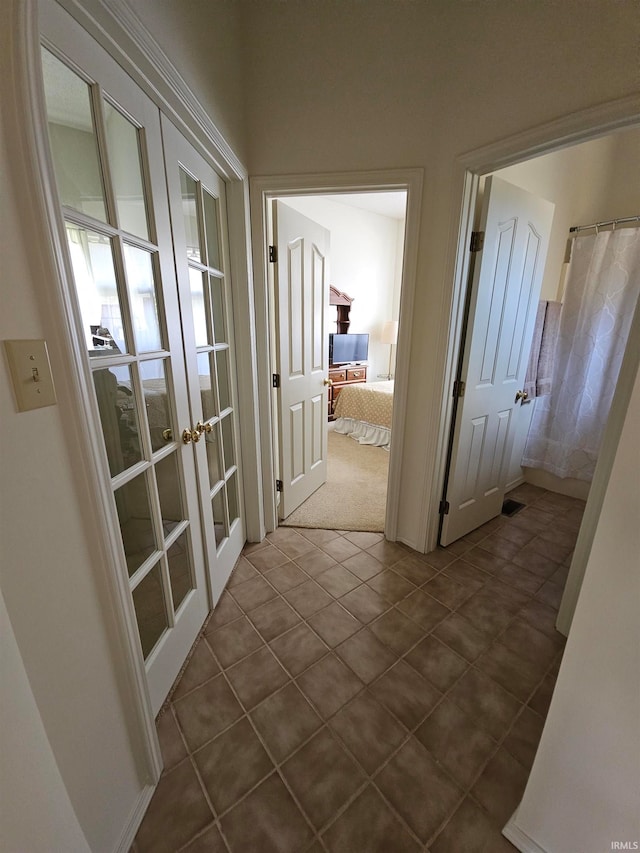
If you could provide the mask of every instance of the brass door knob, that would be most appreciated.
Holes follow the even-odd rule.
[[[327,378],[326,378],[323,380],[323,384],[326,386],[331,386],[333,385],[333,381],[331,379]]]
[[[204,433],[212,433],[213,427],[211,423],[204,424],[202,421],[198,421],[195,430],[201,435]]]
[[[528,392],[520,390],[516,393],[515,398],[515,402],[517,403],[519,401],[523,401],[523,402],[528,399]]]
[[[197,430],[193,430],[185,429],[182,434],[182,439],[183,443],[187,444],[191,442],[197,443],[200,439],[200,434]]]
[[[162,431],[162,436],[165,441],[172,441],[173,439],[173,434],[171,428],[167,428]]]

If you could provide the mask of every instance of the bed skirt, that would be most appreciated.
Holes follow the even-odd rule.
[[[382,447],[389,451],[391,440],[391,429],[377,425],[372,425],[365,422],[349,418],[337,418],[334,422],[334,428],[336,432],[347,435],[360,443]]]

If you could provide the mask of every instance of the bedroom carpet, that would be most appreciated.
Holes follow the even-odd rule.
[[[328,435],[328,462],[327,481],[296,510],[280,523],[282,526],[380,532],[384,530],[389,452],[379,447],[359,444],[348,436],[339,434],[330,428]]]

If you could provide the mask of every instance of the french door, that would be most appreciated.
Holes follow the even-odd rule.
[[[95,391],[96,428],[102,432],[112,494],[121,536],[121,571],[127,575],[154,714],[160,708],[210,608],[216,602],[244,542],[233,367],[230,284],[225,273],[226,251],[224,184],[209,172],[181,174],[178,163],[164,157],[161,116],[157,106],[90,37],[71,22],[56,33],[56,44],[42,46],[42,63],[51,152],[74,280],[77,333],[84,342]],[[189,274],[196,261],[188,256],[196,244],[203,247],[200,291]],[[186,286],[176,286],[187,267]],[[200,175],[205,173],[208,182],[204,190]],[[175,196],[170,205],[166,185]]]

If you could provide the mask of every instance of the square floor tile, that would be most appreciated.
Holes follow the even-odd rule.
[[[372,775],[395,750],[406,736],[406,731],[389,713],[386,709],[375,700],[369,691],[364,691],[339,711],[330,721],[330,726],[368,773]]]
[[[424,631],[415,623],[394,607],[388,611],[369,625],[370,630],[384,643],[388,646],[398,655],[402,655],[413,646],[424,636]]]
[[[162,755],[165,772],[170,769],[182,761],[187,755],[187,750],[181,735],[172,710],[169,706],[156,720],[156,727]]]
[[[458,655],[445,645],[432,636],[428,636],[406,655],[405,660],[425,678],[442,692],[448,690],[468,668],[469,664],[466,660]]]
[[[233,851],[260,851],[260,853],[300,853],[310,844],[313,837],[312,831],[280,778],[276,773],[263,782],[243,800],[222,818],[221,825],[230,847]]]
[[[397,608],[419,625],[426,631],[431,631],[440,622],[449,615],[451,611],[442,604],[421,590],[417,590],[397,604]]]
[[[389,808],[380,795],[371,785],[364,790],[329,829],[321,836],[331,853],[398,853],[418,853],[422,847],[411,836],[395,815]]]
[[[243,555],[238,560],[229,579],[227,587],[230,588],[248,580],[252,579],[258,576],[259,574],[257,570]]]
[[[316,577],[316,581],[328,592],[336,598],[344,595],[356,587],[360,585],[361,581],[350,572],[342,566],[338,565],[327,570]]]
[[[384,539],[384,534],[377,532],[354,531],[345,533],[344,537],[360,548],[365,549],[371,547]]]
[[[528,770],[531,768],[538,746],[544,725],[544,718],[532,711],[529,707],[525,707],[512,726],[502,745]]]
[[[172,853],[185,844],[212,822],[213,816],[190,760],[186,760],[170,771],[163,773],[135,839],[138,853]]]
[[[228,591],[225,591],[220,598],[207,623],[205,633],[208,634],[243,615],[241,610],[233,599]]]
[[[269,642],[282,634],[300,622],[300,616],[285,600],[279,597],[250,612],[250,619],[264,639]]]
[[[492,640],[490,636],[480,631],[471,623],[456,612],[451,614],[437,626],[433,632],[435,636],[459,654],[469,661],[473,661],[488,647]]]
[[[547,604],[554,609],[559,609],[564,592],[564,585],[558,584],[551,580],[547,580],[536,593],[536,598]]]
[[[544,579],[520,567],[513,563],[509,563],[496,574],[496,578],[503,582],[516,588],[527,594],[531,595],[535,594],[544,582]]]
[[[552,608],[542,602],[536,600],[532,600],[522,608],[519,614],[519,621],[530,625],[553,640],[558,648],[564,646],[566,639],[556,628],[557,612]]]
[[[396,660],[396,656],[385,646],[367,629],[363,629],[335,648],[335,652],[355,673],[365,683],[371,682],[389,668]]]
[[[363,581],[365,581],[379,574],[384,568],[382,564],[372,555],[366,552],[361,552],[343,561],[343,566]]]
[[[368,586],[363,584],[345,595],[340,599],[340,603],[356,617],[360,622],[364,624],[368,623],[388,610],[391,606],[389,602]]]
[[[201,637],[198,641],[172,695],[172,699],[178,698],[213,677],[220,672],[220,668],[216,662],[205,638]]]
[[[260,577],[247,581],[233,588],[231,593],[238,604],[246,613],[269,601],[277,595],[276,591],[261,576]]]
[[[494,738],[500,738],[504,732],[509,726],[522,706],[520,702],[487,676],[472,667],[462,677],[453,687],[448,695],[454,702]]]
[[[295,563],[305,571],[309,576],[314,577],[320,574],[333,566],[337,565],[336,561],[328,554],[317,547],[315,545],[312,550],[296,558]]]
[[[461,787],[466,788],[471,785],[478,772],[497,747],[495,740],[476,725],[475,721],[461,710],[449,699],[445,698],[416,730],[415,735],[440,765],[445,768]]]
[[[360,552],[360,548],[348,540],[341,537],[326,542],[321,545],[322,549],[339,563]]]
[[[279,592],[283,593],[300,585],[308,580],[307,574],[301,570],[294,562],[289,562],[266,573],[265,577]]]
[[[281,762],[314,733],[323,723],[294,683],[290,683],[281,690],[269,697],[251,712],[251,718],[277,762]]]
[[[325,607],[333,601],[332,597],[312,579],[283,594],[284,598],[291,604],[302,617],[307,618],[317,611]]]
[[[334,647],[352,635],[361,628],[361,623],[356,619],[338,603],[335,602],[309,618],[308,623],[330,647]]]
[[[264,642],[249,620],[245,616],[227,625],[208,635],[208,641],[221,664],[225,667],[229,666],[261,647]]]
[[[309,668],[297,680],[298,686],[312,703],[325,720],[330,717],[363,688],[363,682],[352,673],[335,655],[331,654]]]
[[[393,564],[393,571],[412,583],[416,586],[420,586],[431,578],[435,576],[436,570],[430,566],[414,554],[407,555],[405,551],[403,558]]]
[[[287,682],[290,679],[269,648],[264,647],[227,670],[227,676],[244,706],[248,711]]]
[[[423,591],[430,595],[452,610],[456,608],[472,594],[473,590],[469,589],[468,585],[457,581],[449,577],[446,574],[442,573],[437,575],[422,586]]]
[[[456,556],[454,553],[444,548],[439,547],[434,550],[424,555],[423,560],[431,566],[439,570],[443,569],[448,565],[455,560]]]
[[[443,575],[454,579],[464,584],[471,593],[475,592],[483,586],[492,576],[478,567],[463,559],[456,559],[453,563],[449,564],[443,571]]]
[[[545,668],[544,664],[534,663],[523,659],[500,642],[496,642],[478,658],[475,664],[477,668],[486,674],[522,702],[526,703],[543,676]]]
[[[477,567],[487,573],[494,574],[504,567],[509,560],[498,556],[490,552],[484,548],[485,540],[483,540],[481,544],[473,548],[465,554],[465,561]]]
[[[291,528],[284,527],[280,527],[268,534],[269,541],[277,547],[290,558],[294,558],[309,551],[314,546],[308,539],[302,536],[296,531]]]
[[[263,778],[273,770],[274,766],[248,721],[246,716],[193,755],[208,794],[217,814],[221,814],[233,805]]]
[[[487,585],[481,590],[476,593],[459,607],[456,612],[474,625],[478,629],[494,637],[503,631],[513,618],[513,608],[487,589]]]
[[[555,677],[547,675],[529,701],[528,704],[534,711],[544,717],[546,717],[551,701],[555,685]]]
[[[404,558],[410,553],[407,548],[399,544],[384,539],[367,549],[367,552],[373,556],[382,563],[386,567],[393,565]]]
[[[413,736],[383,768],[373,781],[424,844],[453,813],[461,798],[463,792],[437,764],[425,748]]]
[[[442,694],[426,681],[411,667],[403,661],[399,661],[370,687],[375,698],[396,716],[408,729],[412,729],[425,718],[440,698]]]
[[[193,751],[206,743],[239,718],[243,713],[242,709],[228,685],[223,675],[219,675],[172,704],[189,749]]]
[[[320,546],[335,539],[339,538],[339,534],[335,530],[317,529],[308,529],[300,529],[299,532],[317,546]]]
[[[270,647],[281,663],[292,676],[297,676],[313,663],[329,652],[326,646],[306,624],[302,623],[271,642]]]
[[[528,772],[506,749],[500,749],[490,761],[473,787],[471,792],[474,797],[498,823],[504,825],[513,814],[519,804],[528,779]]]
[[[391,603],[396,603],[411,593],[415,590],[415,585],[405,578],[398,574],[393,570],[385,570],[369,580],[366,584]]]
[[[324,728],[282,766],[282,773],[295,796],[316,829],[320,829],[348,800],[365,780],[364,773],[353,760],[328,729]]]
[[[552,663],[558,651],[558,647],[553,640],[530,625],[526,622],[514,621],[500,637],[500,643],[513,651],[522,659],[546,668]]]
[[[227,853],[228,849],[216,825],[212,825],[208,830],[201,834],[190,843],[186,847],[182,848],[182,853]]]
[[[251,564],[262,573],[288,562],[289,557],[277,548],[268,543],[266,546],[257,551],[245,555]]]
[[[437,837],[430,845],[430,853],[489,853],[517,853],[516,848],[508,842],[501,833],[500,828],[491,821],[486,813],[475,803],[470,798],[466,798]]]

